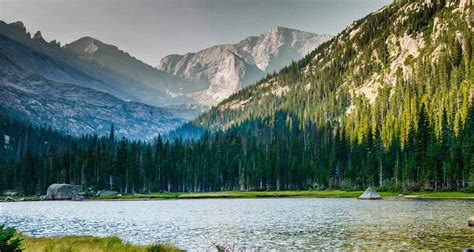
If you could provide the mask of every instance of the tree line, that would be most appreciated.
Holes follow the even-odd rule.
[[[133,141],[116,137],[113,128],[108,136],[90,136],[72,137],[47,128],[31,125],[0,113],[0,144],[4,135],[4,144],[0,151],[0,190],[14,189],[26,194],[43,194],[50,183],[66,183],[79,184],[94,190],[111,189],[126,193],[143,193],[165,191],[278,190],[320,189],[338,189],[353,190],[373,186],[393,191],[432,190],[474,190],[474,118],[472,105],[474,101],[474,39],[466,17],[443,0],[425,5],[423,1],[396,1],[387,8],[354,23],[359,32],[350,37],[350,30],[343,32],[333,40],[325,43],[305,58],[264,79],[261,83],[241,90],[228,99],[257,102],[243,110],[213,108],[193,123],[209,129],[216,125],[233,125],[222,130],[204,130],[195,128],[191,123],[176,131],[172,137],[158,138],[152,142]],[[412,55],[397,69],[389,85],[385,85],[384,80],[393,59],[386,41],[391,37],[399,38],[423,34],[424,45],[416,58]],[[354,92],[374,76],[380,77],[373,82],[380,84],[373,100]],[[284,95],[267,95],[275,86],[288,88],[289,92]],[[418,3],[419,11],[400,14],[399,10],[413,3]],[[435,17],[444,26],[443,32],[435,33]],[[406,15],[402,22],[395,22],[400,15]],[[185,134],[192,138],[183,139],[178,136]],[[344,39],[343,43],[337,43],[336,39]]]
[[[115,138],[113,128],[109,137],[87,136],[72,138],[53,131],[33,127],[3,116],[2,129],[11,140],[3,147],[0,186],[0,190],[15,189],[26,195],[45,193],[47,187],[53,183],[64,183],[79,184],[94,190],[112,189],[124,193],[176,192],[192,192],[234,190],[276,190],[333,189],[355,190],[371,186],[393,191],[430,190],[472,190],[474,179],[474,110],[470,109],[466,124],[457,134],[452,130],[438,138],[430,124],[424,107],[422,105],[417,122],[417,127],[409,131],[405,144],[398,136],[389,147],[383,147],[381,135],[370,130],[360,141],[352,142],[343,128],[326,125],[322,127],[308,123],[302,130],[298,118],[286,112],[277,113],[272,117],[257,121],[249,121],[224,132],[206,132],[199,140],[185,140],[163,141],[161,137],[150,143]],[[46,136],[36,131],[47,133],[50,140],[38,139]],[[15,135],[12,129],[13,124],[19,131]]]

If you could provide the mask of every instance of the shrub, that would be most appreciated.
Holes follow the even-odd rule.
[[[23,250],[20,248],[21,244],[21,239],[18,237],[14,238],[16,231],[14,228],[5,228],[5,226],[4,225],[0,225],[0,251],[5,252],[18,252]]]

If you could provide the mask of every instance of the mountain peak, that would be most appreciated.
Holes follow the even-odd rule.
[[[9,24],[11,26],[24,31],[26,32],[26,28],[23,22],[19,21],[15,21],[17,22],[13,22]]]
[[[40,31],[37,31],[34,35],[32,39],[35,40],[44,40]]]
[[[99,48],[103,48],[105,44],[103,43],[99,40],[89,36],[86,36],[81,38],[66,45],[66,47],[78,53],[83,53],[91,55],[95,53]]]
[[[170,55],[162,59],[158,68],[161,70],[171,73],[187,80],[199,83],[204,83],[209,86],[205,91],[195,94],[194,97],[203,104],[214,105],[226,98],[231,94],[240,89],[263,78],[269,73],[279,70],[293,61],[301,58],[325,41],[331,38],[331,36],[317,34],[276,26],[269,31],[258,36],[250,36],[235,44],[217,45],[200,51],[195,53],[189,53],[185,55]]]
[[[84,52],[90,54],[92,54],[96,52],[98,48],[95,44],[94,41],[95,40],[91,38],[90,41],[89,45],[84,49]]]
[[[277,33],[291,30],[295,30],[296,29],[292,29],[280,26],[276,26],[272,28],[270,32]]]

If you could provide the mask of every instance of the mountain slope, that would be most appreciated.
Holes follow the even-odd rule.
[[[161,106],[173,104],[187,104],[194,103],[192,99],[183,95],[189,92],[194,92],[201,89],[198,85],[178,78],[172,75],[156,69],[136,59],[112,45],[108,45],[90,37],[85,37],[63,47],[54,41],[46,42],[38,31],[32,38],[21,21],[9,24],[0,21],[0,52],[6,55],[24,70],[26,74],[38,74],[54,81],[75,84],[109,93],[121,99],[135,101],[157,106]]]
[[[91,38],[85,38],[63,47],[54,41],[46,42],[38,31],[32,38],[21,22],[6,24],[0,21],[0,106],[14,115],[76,135],[93,133],[104,134],[113,122],[120,131],[120,135],[135,139],[150,139],[161,133],[165,133],[200,113],[204,109],[187,96],[180,96],[178,92],[195,92],[197,86],[192,83],[181,80],[170,74],[160,71],[141,62],[115,47]],[[167,107],[153,107],[160,104]]]
[[[190,81],[207,86],[207,90],[191,95],[203,104],[214,105],[218,102],[226,98],[236,91],[246,86],[259,80],[269,73],[272,73],[279,70],[293,61],[301,58],[325,41],[332,37],[328,35],[321,35],[280,27],[276,27],[269,32],[258,36],[249,37],[236,44],[223,45],[219,45],[208,48],[195,53],[188,53],[184,55],[170,55],[162,59],[158,68]]]
[[[15,117],[32,121],[37,125],[45,125],[57,130],[77,136],[85,134],[96,134],[100,136],[107,135],[112,124],[114,125],[118,136],[136,140],[151,140],[155,137],[177,127],[183,123],[184,119],[177,117],[172,110],[155,107],[135,102],[125,102],[109,94],[75,85],[50,81],[39,75],[32,75],[22,78],[16,75],[1,75],[0,80],[0,108]]]
[[[126,84],[129,89],[132,81],[137,86],[127,90],[127,92],[135,95],[137,101],[158,106],[164,106],[172,104],[189,104],[195,102],[184,94],[204,89],[203,86],[195,83],[189,82],[159,70],[144,63],[125,52],[112,45],[106,44],[96,39],[89,37],[83,37],[78,40],[64,46],[64,50],[75,54],[79,59],[96,64],[98,68],[111,72],[112,80],[117,82],[122,78],[130,80]],[[155,93],[160,92],[163,97],[161,97]],[[150,95],[149,91],[153,91]]]
[[[325,43],[303,59],[253,85],[238,92],[195,120],[195,126],[214,130],[214,133],[206,133],[196,145],[207,145],[204,163],[224,167],[214,178],[230,178],[223,184],[232,190],[289,190],[305,188],[339,188],[352,190],[375,186],[385,190],[403,191],[424,190],[472,190],[474,182],[474,68],[474,17],[472,1],[458,0],[438,1],[414,0],[399,0],[355,22],[333,39]],[[206,187],[206,173],[202,178],[202,184]]]
[[[463,96],[463,106],[468,106],[472,95],[472,58],[473,44],[472,39],[473,15],[471,1],[398,1],[354,23],[334,38],[321,46],[305,58],[260,82],[233,95],[208,112],[200,116],[194,123],[204,127],[217,128],[226,128],[249,119],[265,118],[280,110],[292,112],[305,122],[325,123],[330,122],[339,123],[357,114],[357,110],[371,110],[373,106],[394,99],[393,103],[403,104],[403,94],[396,94],[409,85],[413,88],[422,88],[415,98],[417,109],[424,102],[430,112],[437,111],[439,117],[444,109],[455,114],[462,111],[441,97],[438,103],[428,99],[447,91],[453,92],[452,97]],[[388,108],[388,104],[377,110],[383,118],[378,118],[380,124],[386,124],[398,118],[385,117],[388,113],[394,116],[402,112],[396,107]],[[467,98],[460,94],[461,90],[469,96]],[[464,115],[458,114],[457,118],[465,117],[465,109]],[[441,127],[438,119],[437,130]],[[414,112],[409,116],[417,116]],[[456,83],[451,83],[453,77]]]

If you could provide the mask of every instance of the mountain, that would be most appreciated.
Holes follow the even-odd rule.
[[[0,21],[0,90],[1,94],[0,105],[4,110],[9,110],[14,115],[76,135],[94,133],[101,134],[106,133],[112,123],[116,124],[120,135],[135,139],[150,139],[160,133],[165,133],[202,112],[204,108],[188,97],[179,94],[199,90],[198,86],[156,69],[143,63],[112,45],[108,45],[90,37],[84,38],[62,47],[56,41],[46,42],[39,31],[32,37],[21,22],[7,24]]]
[[[107,135],[113,124],[118,136],[136,140],[150,140],[179,126],[184,123],[184,119],[176,116],[173,110],[155,107],[135,102],[126,102],[109,94],[72,84],[55,82],[38,75],[30,75],[26,77],[20,77],[16,75],[6,75],[2,73],[0,77],[0,108],[14,117],[32,121],[37,125],[44,125],[77,136],[84,134],[96,134],[100,136]],[[6,62],[0,60],[2,64]]]
[[[0,20],[0,35],[1,43],[0,52],[7,56],[28,74],[38,74],[53,81],[75,84],[111,94],[121,99],[135,101],[156,106],[164,106],[172,104],[190,104],[195,102],[184,94],[197,91],[205,88],[190,82],[181,79],[152,67],[138,60],[114,46],[103,43],[98,40],[89,37],[85,37],[62,47],[56,41],[46,42],[39,31],[32,37],[26,30],[24,24],[20,22],[8,24]]]
[[[200,117],[177,130],[176,134],[203,135],[193,141],[177,139],[165,143],[160,137],[153,144],[132,142],[126,139],[115,142],[106,137],[99,140],[87,138],[75,146],[62,148],[46,145],[43,136],[44,129],[36,130],[0,115],[0,140],[3,133],[4,148],[0,150],[0,173],[7,174],[1,183],[4,189],[17,188],[26,195],[45,190],[50,181],[78,184],[98,189],[109,188],[125,193],[160,191],[189,191],[316,190],[330,189],[359,190],[375,186],[379,190],[395,192],[428,191],[474,191],[474,43],[473,32],[474,18],[472,2],[463,0],[398,0],[383,8],[359,20],[303,58],[253,85],[240,90]],[[68,142],[50,131],[52,140]],[[11,161],[1,160],[3,156],[16,158]]]
[[[376,106],[377,126],[388,125],[394,126],[398,133],[410,123],[399,121],[399,115],[407,110],[402,105],[418,109],[423,103],[434,116],[441,116],[444,109],[453,114],[451,118],[465,118],[460,112],[466,113],[467,109],[461,110],[445,97],[439,97],[442,92],[449,92],[451,97],[463,97],[463,107],[471,104],[466,102],[472,97],[471,74],[473,66],[472,57],[473,46],[472,37],[474,16],[471,2],[464,0],[450,0],[446,1],[398,1],[353,23],[334,38],[323,44],[303,59],[270,76],[256,84],[242,90],[222,102],[210,111],[202,115],[194,122],[198,125],[210,128],[224,129],[248,120],[270,117],[277,111],[288,111],[305,121],[320,124],[328,122],[344,125],[362,110],[372,110]],[[421,88],[420,92],[411,98],[415,104],[409,106],[403,98],[407,99],[407,85],[412,89]],[[405,119],[417,116],[416,111],[411,111]],[[468,93],[468,98],[460,94],[461,90]],[[439,119],[435,124],[439,131]]]
[[[205,88],[201,85],[186,81],[152,67],[144,63],[125,52],[112,45],[106,44],[96,39],[89,37],[83,37],[78,40],[64,46],[64,50],[78,56],[77,57],[81,60],[88,62],[100,69],[111,73],[105,78],[110,78],[110,82],[121,83],[127,95],[124,99],[137,101],[148,104],[158,106],[167,106],[171,104],[189,104],[196,103],[185,95]]]
[[[257,36],[249,37],[235,44],[213,46],[195,53],[188,53],[184,55],[169,55],[162,59],[158,68],[192,82],[206,86],[207,90],[196,92],[190,95],[202,104],[215,105],[236,91],[263,78],[268,74],[279,70],[293,61],[300,59],[333,36],[327,35],[321,35],[280,27],[275,27],[270,32]]]
[[[399,0],[357,21],[299,61],[232,95],[193,121],[196,128],[201,127],[210,130],[190,148],[204,149],[201,153],[191,157],[183,163],[198,159],[202,164],[213,164],[210,169],[203,165],[196,187],[207,189],[209,176],[217,179],[213,183],[230,190],[288,190],[313,188],[318,189],[330,188],[351,190],[377,186],[382,190],[399,191],[428,190],[472,190],[474,181],[474,13],[472,1],[460,0]]]

